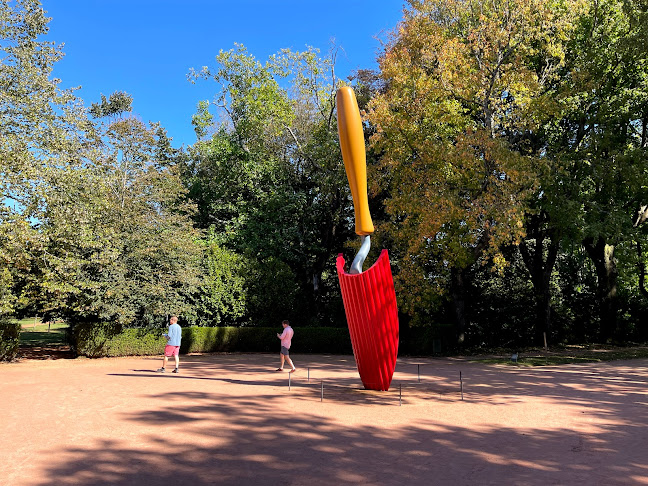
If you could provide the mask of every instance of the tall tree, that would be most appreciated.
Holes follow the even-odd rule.
[[[569,205],[572,226],[578,229],[576,236],[582,243],[593,263],[598,280],[599,338],[605,340],[618,336],[618,249],[630,256],[638,243],[639,249],[646,236],[636,229],[641,225],[643,207],[647,199],[645,179],[648,174],[648,159],[646,151],[646,128],[648,121],[648,52],[645,48],[645,22],[648,12],[645,2],[633,2],[622,0],[600,0],[590,3],[570,41],[569,50],[562,82],[554,94],[561,104],[561,113],[549,134],[552,138],[548,150],[561,167],[558,190],[549,192]]]
[[[501,249],[509,244],[518,244],[524,235],[524,222],[531,198],[536,191],[545,160],[527,149],[528,141],[548,100],[546,92],[565,56],[560,40],[571,27],[570,20],[580,1],[547,1],[541,0],[499,2],[452,0],[412,1],[380,60],[380,69],[386,85],[386,91],[372,102],[369,118],[378,128],[373,142],[384,152],[382,163],[390,171],[391,196],[386,204],[400,239],[406,242],[398,285],[414,298],[422,294],[420,288],[434,282],[449,293],[454,303],[458,341],[463,342],[466,327],[465,294],[467,271],[474,264],[490,260],[496,268],[506,264]]]
[[[526,268],[529,273],[534,290],[536,305],[536,319],[538,332],[545,332],[545,338],[551,339],[552,319],[551,301],[552,297],[551,288],[551,279],[560,248],[561,236],[558,226],[545,208],[541,208],[535,213],[528,213],[525,223],[526,236],[520,241],[519,249]],[[545,201],[541,200],[541,207]]]
[[[298,313],[302,319],[319,320],[334,288],[333,255],[342,249],[352,230],[346,218],[351,205],[338,145],[334,112],[334,95],[338,82],[334,72],[334,59],[322,59],[314,48],[301,52],[283,51],[270,57],[264,65],[250,55],[242,45],[217,55],[217,65],[192,74],[192,80],[210,79],[222,86],[212,102],[201,102],[193,123],[201,140],[192,148],[193,160],[187,171],[190,193],[199,204],[200,224],[213,226],[230,248],[258,262],[257,269],[278,264],[286,265],[300,291],[284,293],[295,297],[291,304],[286,303],[285,313]],[[209,111],[210,107],[219,110],[216,117]],[[261,317],[269,314],[270,308]]]
[[[174,313],[191,317],[190,296],[196,291],[201,270],[200,234],[194,229],[190,217],[193,210],[191,204],[185,202],[185,192],[176,167],[168,157],[159,157],[168,140],[157,124],[146,125],[131,113],[131,97],[123,93],[118,93],[92,106],[91,113],[100,120],[102,142],[82,167],[62,171],[50,183],[51,188],[46,195],[46,205],[38,215],[40,232],[47,243],[41,255],[43,263],[34,275],[32,293],[42,295],[43,304],[74,322],[112,321],[122,324],[139,324],[144,318]]]
[[[53,65],[63,57],[62,47],[45,39],[49,21],[39,0],[1,0],[0,5],[0,304],[1,312],[11,312],[16,306],[24,275],[33,267],[41,264],[33,259],[44,243],[37,229],[39,211],[43,208],[48,182],[65,167],[79,165],[93,140],[93,127],[86,117],[83,105],[75,96],[73,90],[64,90],[59,87],[60,81],[52,77]]]

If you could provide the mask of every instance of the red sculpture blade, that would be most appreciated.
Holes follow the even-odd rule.
[[[399,338],[399,326],[396,299],[391,269],[387,250],[382,250],[378,260],[367,270],[359,274],[349,274],[344,270],[345,262],[342,254],[338,255],[336,265],[354,354],[359,374],[366,389],[387,391],[391,383],[396,363]]]

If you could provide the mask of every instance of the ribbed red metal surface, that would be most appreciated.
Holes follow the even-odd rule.
[[[375,390],[388,390],[391,383],[395,367],[398,349],[399,329],[396,300],[392,274],[387,250],[382,250],[378,260],[367,271],[354,275],[346,273],[344,269],[345,261],[341,253],[337,259],[337,270],[357,368],[365,388]]]

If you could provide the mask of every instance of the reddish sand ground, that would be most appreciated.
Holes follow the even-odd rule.
[[[157,357],[27,361],[0,365],[0,414],[4,441],[0,475],[2,485],[222,485],[334,485],[341,484],[414,485],[448,484],[459,485],[577,485],[648,484],[648,360],[640,360],[533,368],[476,364],[456,359],[399,359],[390,392],[371,392],[362,390],[352,356],[295,355],[298,368],[288,389],[288,373],[275,372],[277,355],[230,354],[226,355],[182,356],[181,375],[153,373],[160,363]],[[459,372],[463,373],[463,402],[460,393]],[[399,389],[402,385],[402,402],[399,406]],[[324,401],[320,399],[324,379]]]

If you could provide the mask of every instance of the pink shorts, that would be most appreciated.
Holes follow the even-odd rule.
[[[165,345],[164,355],[168,357],[173,356],[178,356],[179,352],[180,346]]]

